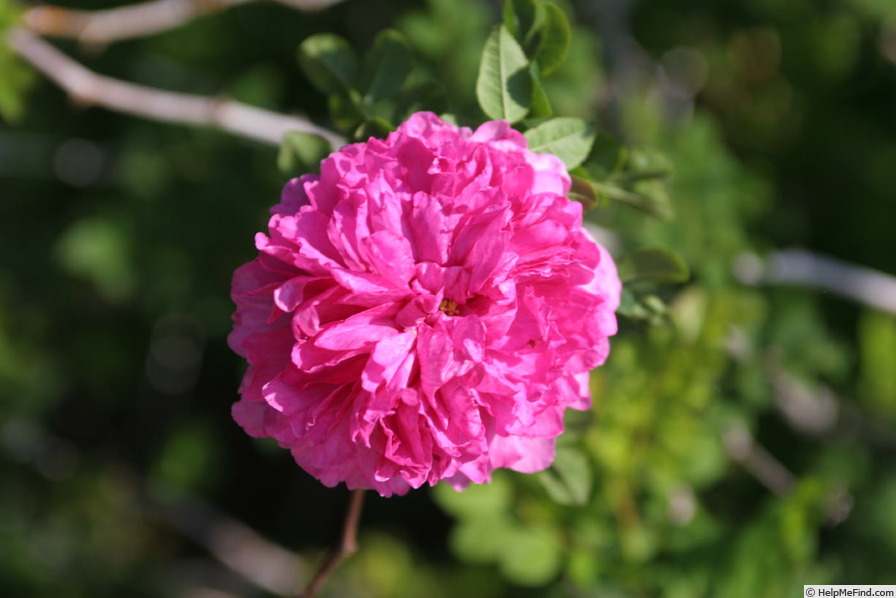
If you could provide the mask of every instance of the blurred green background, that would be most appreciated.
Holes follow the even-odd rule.
[[[799,597],[803,584],[896,584],[896,317],[815,289],[741,283],[737,269],[780,249],[800,247],[896,275],[896,5],[890,0],[583,0],[561,3],[576,27],[570,59],[546,84],[558,113],[592,119],[633,146],[660,149],[675,167],[668,188],[676,218],[656,220],[616,203],[591,212],[595,221],[616,234],[615,253],[654,244],[678,251],[693,269],[688,283],[647,290],[665,301],[653,319],[624,318],[608,364],[593,374],[594,410],[571,417],[553,470],[532,476],[500,472],[493,483],[459,494],[442,486],[391,499],[367,496],[359,552],[336,574],[323,596],[390,597]],[[74,104],[60,90],[0,49],[0,103],[8,119],[0,124],[0,597],[210,597],[290,595],[337,537],[348,492],[323,487],[296,467],[286,451],[246,436],[229,417],[244,363],[228,349],[230,273],[254,255],[253,241],[285,179],[276,166],[277,149],[209,130],[151,122]],[[403,31],[423,68],[444,85],[446,110],[481,120],[473,93],[481,44],[501,13],[499,3],[470,0],[346,1],[313,15],[270,3],[238,7],[156,36],[91,49],[60,41],[58,47],[100,73],[161,88],[232,97],[277,111],[303,113],[326,125],[326,99],[313,90],[296,65],[296,46],[314,32],[338,32],[363,51],[382,27]],[[85,10],[115,6],[109,0],[64,2]],[[0,26],[9,26],[12,0],[0,0]]]

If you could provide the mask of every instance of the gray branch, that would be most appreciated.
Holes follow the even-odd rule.
[[[833,258],[816,254],[804,250],[793,249],[770,253],[764,260],[755,255],[747,254],[738,257],[734,265],[734,272],[738,279],[747,284],[769,284],[802,286],[838,295],[875,309],[896,314],[896,277],[867,267],[852,264]]]
[[[326,139],[335,150],[345,144],[345,139],[303,118],[276,113],[224,98],[216,98],[166,91],[122,81],[95,73],[84,67],[36,35],[22,28],[14,28],[8,32],[6,41],[11,49],[57,84],[77,101],[83,104],[101,106],[108,109],[159,121],[214,127],[254,140],[276,145],[280,144],[286,132],[297,131],[318,135]]]
[[[34,7],[26,11],[23,20],[24,26],[41,35],[71,38],[90,45],[103,45],[127,39],[150,36],[163,31],[179,27],[200,16],[240,5],[254,3],[262,0],[150,0],[143,2],[104,10],[88,11],[71,9],[50,5]],[[321,10],[344,0],[269,0],[303,11]]]

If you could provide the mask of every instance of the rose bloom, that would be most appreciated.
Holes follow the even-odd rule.
[[[445,480],[457,488],[488,481],[495,467],[531,473],[548,467],[554,458],[555,439],[563,430],[563,410],[589,408],[588,371],[603,363],[609,352],[608,336],[615,334],[620,284],[611,256],[583,229],[581,205],[566,198],[571,182],[562,162],[555,155],[530,153],[524,137],[503,121],[486,122],[475,131],[445,123],[432,113],[417,113],[386,138],[345,146],[321,162],[321,175],[305,175],[288,183],[272,213],[268,234],[256,234],[257,258],[235,271],[232,294],[237,306],[229,344],[250,362],[232,416],[253,437],[271,437],[290,450],[299,465],[329,487],[344,481],[350,489],[371,488],[386,496]]]

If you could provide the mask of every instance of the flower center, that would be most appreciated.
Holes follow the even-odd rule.
[[[441,302],[439,306],[439,310],[440,310],[449,316],[453,316],[457,315],[459,310],[457,302],[451,299],[444,298]]]

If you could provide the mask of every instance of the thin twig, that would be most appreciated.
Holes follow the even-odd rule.
[[[743,282],[750,284],[770,284],[804,286],[839,295],[869,307],[896,315],[896,277],[873,269],[802,250],[792,249],[770,253],[764,260],[754,255],[746,254],[738,257],[734,266],[735,275]]]
[[[22,28],[13,28],[7,34],[6,43],[18,54],[66,91],[77,101],[83,104],[98,106],[159,121],[215,127],[251,139],[271,144],[278,145],[288,131],[297,131],[320,135],[336,149],[344,145],[345,139],[300,117],[284,115],[223,98],[219,99],[189,94],[165,91],[122,81],[95,73],[84,67],[39,37]]]
[[[251,528],[218,510],[215,506],[199,497],[191,497],[174,500],[158,498],[151,503],[150,512],[163,521],[208,550],[219,561],[257,586],[277,595],[285,596],[290,594],[298,580],[305,576],[307,565],[299,555],[263,537]]]
[[[313,598],[342,561],[357,550],[357,535],[365,490],[359,490],[352,491],[349,505],[346,514],[340,546],[329,555],[305,589],[298,598]]]
[[[38,34],[47,36],[71,38],[89,45],[104,45],[122,40],[148,36],[179,27],[200,16],[239,5],[254,3],[262,0],[150,0],[143,2],[104,10],[88,11],[71,9],[50,5],[34,7],[26,11],[23,20],[24,26]],[[344,0],[269,0],[303,11],[321,10]]]
[[[794,486],[796,480],[794,475],[779,461],[763,447],[756,442],[745,425],[739,423],[728,428],[723,434],[723,444],[729,456],[743,465],[754,477],[775,494],[781,496],[788,494]]]

